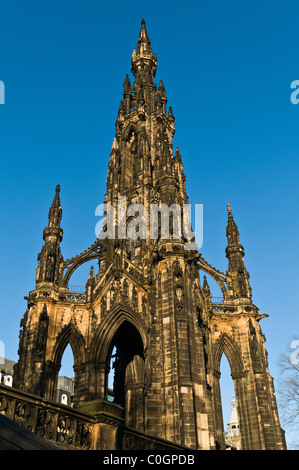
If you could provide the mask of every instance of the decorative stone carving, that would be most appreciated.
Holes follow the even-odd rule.
[[[225,449],[219,380],[221,354],[228,355],[235,383],[240,420],[244,430],[242,445],[244,449],[285,449],[285,442],[279,423],[273,385],[266,366],[266,355],[263,336],[255,326],[262,317],[252,303],[249,276],[244,263],[244,249],[239,240],[239,231],[229,205],[226,231],[228,268],[226,275],[206,262],[196,250],[186,250],[187,236],[174,237],[174,212],[170,210],[170,234],[162,233],[162,214],[158,215],[157,237],[122,237],[116,230],[116,236],[98,239],[82,253],[64,261],[60,248],[63,232],[60,226],[62,214],[59,185],[49,212],[49,221],[43,232],[44,244],[38,259],[35,289],[28,296],[28,317],[20,334],[19,360],[15,369],[14,382],[21,390],[40,396],[35,428],[42,437],[71,447],[90,448],[94,420],[49,405],[56,397],[56,382],[62,356],[67,344],[71,344],[74,355],[75,385],[74,406],[110,397],[108,375],[112,350],[116,348],[115,374],[117,379],[111,397],[126,410],[122,424],[130,426],[119,440],[125,448],[164,448],[160,440],[146,437],[153,434],[178,445],[194,449]],[[157,63],[143,20],[136,50],[132,56],[131,69],[134,79],[133,85],[126,79],[116,122],[116,137],[111,150],[104,202],[111,205],[116,215],[115,222],[119,222],[118,202],[120,197],[126,197],[126,204],[142,203],[150,216],[150,203],[156,203],[161,212],[162,204],[179,206],[179,213],[188,202],[182,158],[178,149],[173,156],[174,115],[170,108],[167,114],[167,98],[163,81],[157,87],[154,81]],[[95,259],[99,266],[98,274],[91,271],[83,290],[72,292],[69,281],[76,268]],[[199,269],[211,276],[221,289],[223,301],[214,304],[207,281],[200,286]],[[27,425],[34,415],[29,408],[20,404],[17,408],[15,417]],[[100,418],[122,432],[118,417],[109,414],[109,403]],[[2,397],[0,412],[14,414],[15,398],[8,404]],[[126,213],[125,227],[131,222],[133,216]],[[263,374],[263,385],[260,379],[258,371]],[[43,408],[41,400],[49,400]]]

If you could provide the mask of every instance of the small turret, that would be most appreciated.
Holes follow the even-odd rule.
[[[210,304],[212,295],[211,296],[211,292],[207,279],[207,278],[204,274],[203,279],[203,284],[202,288],[206,299],[209,304]]]
[[[49,218],[49,222],[48,227],[59,227],[60,229],[60,224],[62,216],[62,211],[60,201],[60,185],[57,185],[56,188],[55,192],[55,196],[51,207],[50,208],[48,218]]]
[[[127,74],[124,81],[123,86],[124,94],[132,92],[131,91],[131,84],[128,74]]]
[[[228,274],[229,278],[228,283],[228,291],[229,297],[234,299],[241,298],[246,298],[251,299],[251,288],[249,282],[249,274],[245,266],[244,261],[245,251],[239,240],[239,231],[236,223],[235,222],[230,204],[227,205],[228,215],[228,219],[226,233],[228,243],[226,249],[226,256],[229,262],[228,267]]]
[[[181,154],[180,153],[178,145],[176,148],[175,157],[176,162],[182,162]]]
[[[93,290],[95,286],[95,277],[93,264],[90,269],[90,271],[88,279],[86,285],[86,302],[91,302],[93,299]]]
[[[49,211],[48,218],[48,226],[44,228],[43,237],[45,243],[38,257],[39,262],[36,275],[37,284],[41,282],[53,283],[57,284],[59,282],[61,266],[63,260],[60,249],[60,244],[63,235],[63,231],[60,226],[62,216],[62,212],[60,200],[60,187],[58,184],[56,187],[54,199]]]

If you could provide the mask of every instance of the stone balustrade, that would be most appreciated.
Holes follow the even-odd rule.
[[[16,423],[40,437],[58,446],[62,449],[75,450],[158,450],[187,449],[181,446],[156,437],[146,435],[135,430],[128,428],[124,425],[124,409],[115,403],[104,400],[98,400],[81,404],[79,409],[67,406],[47,400],[26,392],[21,391],[11,387],[0,385],[0,413]]]

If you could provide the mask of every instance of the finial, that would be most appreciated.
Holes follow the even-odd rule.
[[[209,286],[206,275],[204,275],[203,278],[203,289],[207,295],[211,295],[210,287]]]
[[[163,83],[162,79],[160,79],[159,85],[157,93],[161,96],[165,97],[166,92],[165,87]]]
[[[142,19],[140,32],[137,45],[137,53],[141,54],[145,53],[149,54],[150,53],[152,55],[151,43],[149,38],[147,32],[144,19]]]
[[[181,161],[182,159],[181,160],[181,155],[179,149],[179,148],[180,147],[176,146],[175,158],[177,161]]]
[[[55,194],[52,205],[51,206],[49,212],[49,226],[55,226],[59,228],[62,215],[62,211],[60,201],[60,195],[59,197],[60,189],[60,185],[58,184],[55,189]]]
[[[131,90],[131,84],[128,74],[127,74],[124,81],[123,86],[124,92],[130,92]]]
[[[88,282],[94,282],[95,278],[94,277],[94,267],[95,266],[91,265],[90,272],[88,278]]]
[[[95,266],[91,265],[89,277],[93,277],[94,275],[94,267]]]
[[[228,216],[227,220],[226,233],[228,244],[226,248],[226,255],[229,260],[229,258],[231,253],[235,253],[235,250],[237,246],[238,248],[238,252],[242,257],[245,254],[244,249],[240,243],[239,236],[239,232],[238,227],[234,219],[231,208],[230,204],[227,204]]]
[[[95,266],[91,265],[90,271],[87,282],[86,287],[92,286],[95,282],[94,269],[94,267]]]

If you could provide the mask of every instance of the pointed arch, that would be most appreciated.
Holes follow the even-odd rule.
[[[56,339],[51,355],[51,360],[48,360],[46,366],[44,373],[44,381],[45,397],[46,397],[52,400],[57,400],[57,391],[58,375],[63,354],[68,344],[70,344],[73,354],[74,360],[75,382],[75,390],[74,394],[76,395],[78,387],[78,375],[76,372],[75,367],[80,365],[85,362],[85,341],[81,333],[75,324],[71,322],[63,327]]]
[[[143,344],[143,351],[147,350],[147,342],[146,328],[141,318],[131,311],[124,305],[117,305],[106,319],[100,324],[98,329],[95,333],[90,350],[90,360],[95,363],[105,363],[108,355],[111,343],[115,335],[123,323],[127,322],[134,326],[139,334]]]
[[[122,407],[124,411],[125,424],[138,430],[142,431],[144,427],[145,412],[144,395],[147,380],[150,374],[150,370],[149,358],[147,357],[147,338],[146,329],[141,318],[129,309],[123,304],[119,303],[99,327],[95,334],[93,342],[91,346],[91,355],[89,359],[100,371],[101,376],[98,380],[102,385],[102,389],[101,393],[103,398],[107,399],[109,395],[109,377],[112,355],[114,359],[113,364],[114,374],[113,378],[112,391],[113,401]]]
[[[133,133],[134,132],[137,139],[137,132],[138,134],[137,127],[134,123],[130,122],[124,131],[123,136],[123,140],[128,141],[129,141]]]
[[[227,333],[223,333],[214,344],[212,352],[213,368],[212,391],[213,389],[213,403],[216,428],[216,432],[215,439],[217,448],[225,449],[225,447],[222,401],[221,397],[220,382],[220,364],[223,354],[225,355],[230,367],[231,372],[231,376],[233,380],[236,400],[238,411],[238,415],[240,422],[240,428],[245,430],[248,423],[248,419],[246,395],[247,387],[247,376],[241,350],[238,345]]]
[[[244,366],[240,349],[233,339],[229,337],[226,333],[223,333],[216,343],[214,347],[213,354],[213,358],[214,370],[219,373],[220,368],[220,364],[223,353],[225,354],[229,363],[231,370],[232,376],[239,374],[244,371]]]
[[[65,325],[58,335],[54,346],[52,355],[54,363],[59,364],[61,363],[62,356],[64,352],[67,345],[70,344],[73,353],[75,365],[80,363],[85,362],[85,341],[81,333],[76,325],[72,322],[66,325]]]

